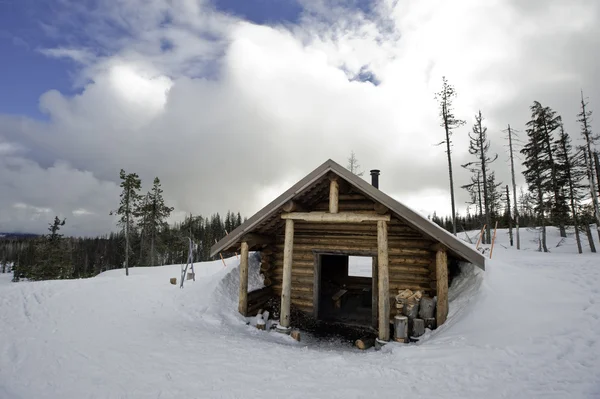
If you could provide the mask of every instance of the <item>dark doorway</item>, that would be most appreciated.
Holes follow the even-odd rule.
[[[318,311],[317,316],[318,320],[362,326],[372,326],[372,278],[353,272],[355,263],[368,264],[372,262],[372,257],[353,257],[351,266],[348,255],[338,255],[320,254],[317,267],[318,286],[315,286],[315,293],[318,299]]]

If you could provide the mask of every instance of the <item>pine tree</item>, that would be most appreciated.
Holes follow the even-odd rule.
[[[578,210],[582,196],[582,185],[581,183],[585,176],[585,169],[583,169],[582,156],[577,156],[572,154],[572,149],[570,137],[564,130],[563,124],[561,124],[559,137],[555,145],[554,149],[558,163],[558,172],[563,176],[563,180],[567,183],[569,201],[575,229],[578,252],[582,254],[582,248],[579,233],[579,223]]]
[[[174,208],[165,206],[163,192],[159,178],[155,177],[151,191],[147,195],[147,200],[140,208],[137,213],[141,217],[143,230],[147,231],[148,238],[150,242],[150,256],[149,261],[150,265],[157,265],[156,250],[160,232],[167,226],[167,220]]]
[[[348,165],[345,167],[352,173],[358,176],[362,176],[364,173],[364,171],[360,171],[360,165],[355,155],[354,151],[351,151],[351,155],[348,159]]]
[[[545,139],[546,130],[541,127],[538,121],[538,102],[534,102],[534,104],[531,108],[532,114],[532,120],[527,125],[526,133],[528,137],[528,141],[522,148],[521,153],[525,156],[524,165],[526,169],[523,172],[529,191],[536,194],[531,198],[534,210],[538,218],[538,222],[542,232],[542,236],[540,242],[540,251],[548,252],[546,243],[545,212],[547,206],[546,197],[547,191],[550,184],[550,174],[547,167],[548,161],[546,152],[544,149],[546,140]]]
[[[531,108],[532,114],[532,120],[528,122],[527,126],[538,130],[541,141],[541,152],[543,156],[543,167],[547,169],[550,173],[549,188],[549,192],[551,196],[549,203],[552,220],[558,224],[561,237],[566,237],[565,223],[567,218],[568,208],[566,202],[566,198],[562,195],[561,188],[565,183],[560,181],[556,169],[553,152],[554,133],[562,125],[561,117],[557,115],[555,111],[548,107],[543,107],[539,102],[535,101]]]
[[[592,201],[598,235],[600,239],[600,206],[598,198],[598,185],[600,185],[600,181],[596,181],[594,173],[592,148],[600,138],[600,136],[592,134],[590,123],[591,121],[592,111],[586,108],[589,104],[585,101],[582,90],[581,95],[581,111],[578,115],[578,120],[581,124],[581,133],[585,141],[583,148],[587,171],[589,182],[589,190]]]
[[[110,212],[111,215],[115,213],[120,216],[118,223],[125,237],[125,258],[124,262],[127,277],[129,275],[128,271],[130,254],[130,238],[135,229],[135,220],[138,215],[137,213],[141,199],[139,192],[141,188],[141,180],[136,173],[127,173],[121,168],[120,175],[121,182],[120,186],[123,190],[120,196],[121,200],[118,210]]]
[[[442,79],[442,88],[440,92],[436,93],[435,97],[438,101],[440,110],[439,115],[441,119],[441,125],[445,131],[445,140],[442,141],[437,145],[446,144],[446,150],[448,161],[448,167],[450,187],[452,220],[452,231],[455,236],[456,234],[456,216],[455,205],[454,186],[451,155],[451,135],[453,130],[465,124],[465,121],[455,118],[452,102],[456,96],[456,91],[448,82],[444,76]]]
[[[483,118],[480,110],[475,117],[475,123],[469,136],[470,140],[469,147],[469,153],[476,156],[476,161],[467,163],[461,166],[475,172],[480,173],[483,187],[488,187],[488,179],[490,174],[489,165],[497,159],[498,155],[488,156],[490,143],[487,137],[487,127],[483,126]],[[485,238],[488,245],[491,241],[491,225],[490,202],[489,194],[488,190],[483,190],[484,215],[486,227],[486,233]]]

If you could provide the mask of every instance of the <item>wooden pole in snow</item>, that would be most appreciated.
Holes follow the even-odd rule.
[[[491,246],[490,255],[490,259],[492,258],[492,254],[493,252],[494,246],[496,235],[498,221],[496,221],[493,236]]]
[[[221,259],[224,265],[225,268],[227,266],[224,260],[224,258],[222,254],[220,252],[219,254]],[[215,245],[218,242],[216,238],[215,240]]]
[[[476,249],[478,249],[480,243],[482,238],[483,232],[486,226],[486,224],[484,224],[480,232],[480,234],[476,245]]]

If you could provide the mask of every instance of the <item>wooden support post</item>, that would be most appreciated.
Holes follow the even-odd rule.
[[[446,320],[448,312],[448,280],[447,257],[447,253],[441,249],[436,252],[436,285],[437,295],[436,314],[437,326],[442,325]]]
[[[339,203],[339,185],[337,177],[334,176],[330,178],[330,183],[329,206],[329,213],[338,213]]]
[[[377,257],[378,261],[378,311],[379,319],[378,328],[379,332],[378,337],[380,341],[389,341],[390,333],[390,311],[389,288],[388,250],[388,226],[386,221],[378,221],[377,226],[377,231],[378,253]]]
[[[239,305],[238,309],[241,314],[245,316],[247,315],[248,307],[248,256],[249,250],[248,243],[244,240],[241,244],[241,251],[240,270],[239,301]]]
[[[287,219],[285,225],[284,254],[283,265],[282,288],[281,300],[280,319],[280,326],[286,329],[290,327],[291,288],[292,264],[293,252],[294,230],[294,221],[291,219]]]

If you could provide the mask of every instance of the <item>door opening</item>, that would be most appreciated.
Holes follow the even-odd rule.
[[[318,273],[318,286],[315,286],[316,295],[318,295],[318,309],[317,318],[321,320],[361,326],[372,326],[372,302],[373,297],[372,282],[372,257],[362,256],[334,255],[322,254],[319,256]]]

